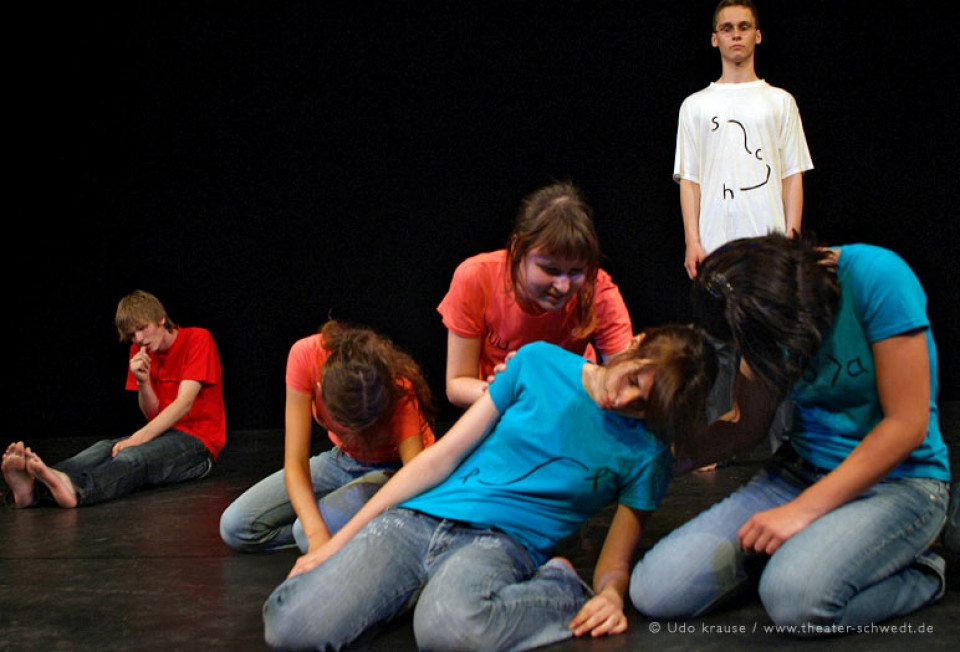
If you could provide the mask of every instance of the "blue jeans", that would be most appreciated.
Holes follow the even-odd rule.
[[[767,557],[747,556],[738,546],[737,531],[754,514],[789,502],[823,475],[800,467],[795,463],[776,460],[736,492],[662,539],[633,569],[630,586],[631,599],[638,610],[652,618],[668,619],[691,617],[708,612],[748,587],[754,570],[760,571],[759,594],[768,614],[776,624],[819,627],[867,625],[910,612],[941,597],[945,584],[943,560],[927,550],[944,523],[948,491],[945,482],[929,479],[900,479],[880,482],[858,498],[826,514],[786,541],[762,566]]]
[[[255,484],[228,506],[221,516],[220,529],[222,540],[233,549],[248,552],[268,551],[296,546],[304,553],[308,548],[308,542],[286,491],[284,471],[279,470]],[[332,534],[341,528],[384,483],[399,466],[400,462],[372,464],[360,462],[334,448],[311,458],[309,462],[312,486],[325,524]]]
[[[944,547],[952,553],[956,555],[960,555],[960,481],[955,481],[952,486],[949,507],[948,519],[943,531],[942,540]]]
[[[122,439],[101,440],[74,456],[57,464],[53,468],[66,474],[72,482],[77,494],[78,505],[88,505],[121,497],[144,487],[165,485],[204,477],[212,467],[212,457],[203,443],[197,437],[175,430],[171,430],[146,443],[125,448],[112,458],[113,445]]]
[[[502,532],[477,528],[398,507],[374,519],[330,559],[312,571],[288,579],[275,590],[263,607],[266,643],[277,648],[309,648],[337,650],[357,639],[361,634],[414,608],[414,632],[420,649],[527,649],[571,637],[567,625],[585,601],[585,592],[577,575],[562,563],[549,562],[537,570],[524,548]]]

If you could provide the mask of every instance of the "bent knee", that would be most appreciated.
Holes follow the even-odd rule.
[[[747,579],[742,562],[742,555],[734,542],[708,533],[697,532],[683,536],[681,541],[671,540],[656,546],[644,556],[631,573],[629,588],[631,602],[638,611],[650,618],[669,619],[689,617],[703,613],[726,596],[736,591]]]
[[[226,545],[235,550],[243,550],[246,546],[247,542],[243,535],[245,528],[229,506],[221,515],[219,529],[221,538]]]
[[[785,626],[797,626],[813,623],[824,625],[836,623],[842,614],[843,604],[847,601],[838,593],[843,589],[836,582],[821,580],[816,573],[806,573],[796,568],[790,568],[785,565],[776,565],[770,562],[761,577],[758,591],[762,603],[768,615],[775,624]]]
[[[427,599],[420,599],[415,609],[413,622],[416,641],[419,649],[451,650],[475,649],[497,649],[496,641],[490,639],[491,633],[487,609],[479,596],[459,594],[455,596],[449,595],[443,601]]]
[[[275,589],[264,605],[262,611],[265,641],[272,649],[316,649],[330,646],[334,649],[338,649],[350,641],[345,641],[334,644],[337,633],[335,627],[336,619],[324,614],[322,602],[309,592],[292,587],[289,580]]]
[[[234,501],[222,513],[220,519],[220,535],[225,544],[231,548],[240,551],[249,551],[257,548],[257,537],[253,530],[253,525],[243,512]]]

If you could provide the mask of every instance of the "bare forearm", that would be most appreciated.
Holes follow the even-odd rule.
[[[371,497],[346,525],[341,528],[330,540],[337,550],[353,537],[368,523],[387,509],[415,496],[437,484],[449,475],[453,468],[443,456],[434,454],[437,450],[436,445],[427,449],[397,471],[384,486]]]
[[[158,413],[143,427],[133,434],[144,442],[149,441],[175,427],[182,418],[188,414],[193,404],[193,399],[180,396]]]
[[[467,408],[474,404],[484,394],[487,384],[484,379],[480,379],[480,359],[483,347],[483,340],[478,337],[463,337],[450,330],[448,334],[448,341],[447,360],[445,377],[447,398],[451,403],[460,407]]]
[[[487,386],[487,382],[478,378],[474,378],[462,376],[447,379],[446,390],[448,399],[452,404],[465,409],[471,405],[485,393]]]
[[[795,502],[808,513],[820,515],[852,500],[884,478],[916,449],[925,440],[929,420],[930,384],[925,331],[916,331],[871,343],[877,382],[877,391],[884,416],[837,468],[798,497]]]
[[[285,482],[288,495],[295,513],[300,521],[311,548],[319,545],[330,539],[330,533],[319,510],[316,497],[313,491],[309,468],[309,461],[303,459],[303,463],[285,464]]]
[[[782,186],[782,198],[784,207],[786,234],[791,236],[794,232],[801,233],[801,227],[804,195],[803,192],[803,174],[799,173],[783,179]]]
[[[594,573],[594,590],[596,594],[606,593],[611,598],[619,599],[621,609],[625,602],[625,597],[628,591],[630,575],[628,568],[619,568],[601,569],[598,567]]]
[[[142,414],[149,421],[155,418],[159,412],[159,401],[149,381],[147,381],[142,384],[138,383],[138,404]]]
[[[498,416],[493,402],[487,395],[471,406],[441,439],[408,462],[387,482],[331,540],[336,548],[342,546],[371,520],[388,508],[415,496],[443,481],[454,471],[461,461],[491,430]]]
[[[682,218],[684,229],[685,241],[688,246],[693,244],[700,246],[699,220],[700,216],[700,188],[698,184],[687,180],[680,180],[680,199]]]
[[[797,506],[816,518],[837,508],[856,498],[882,480],[911,454],[922,440],[924,433],[918,434],[915,428],[885,417],[847,457],[839,466],[796,498]]]

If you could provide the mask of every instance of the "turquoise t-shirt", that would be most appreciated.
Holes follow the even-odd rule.
[[[926,296],[915,274],[896,253],[876,246],[857,244],[839,247],[838,272],[841,294],[835,322],[819,351],[794,387],[794,423],[790,441],[801,456],[812,464],[829,470],[838,466],[883,417],[877,386],[871,343],[916,330],[925,331],[930,371],[930,413],[926,440],[888,477],[924,477],[950,481],[948,454],[939,427],[936,399],[938,391],[936,349],[926,310]]]
[[[539,342],[523,346],[487,390],[501,416],[490,433],[443,483],[400,505],[435,516],[500,529],[524,546],[538,565],[547,560],[558,542],[578,529],[585,520],[615,500],[634,509],[651,511],[661,503],[670,479],[673,460],[668,447],[647,431],[642,420],[626,417],[600,408],[582,386],[582,368],[588,361],[551,344]]]

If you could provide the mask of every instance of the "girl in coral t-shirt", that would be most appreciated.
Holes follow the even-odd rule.
[[[575,187],[567,183],[558,183],[540,189],[524,199],[506,249],[472,256],[459,265],[455,272],[448,293],[438,307],[448,331],[446,394],[453,404],[467,408],[485,392],[490,378],[509,353],[530,342],[546,341],[595,361],[597,351],[603,360],[627,347],[633,334],[630,317],[618,288],[599,266],[600,249],[590,210]]]
[[[395,470],[434,442],[432,397],[417,363],[386,339],[367,328],[346,326],[329,320],[318,333],[294,343],[289,355],[286,376],[285,443],[284,467],[247,490],[225,510],[221,518],[221,536],[234,550],[265,551],[297,545],[304,553],[321,545],[352,516]],[[314,420],[326,429],[335,447],[311,458],[310,454],[311,434]]]

